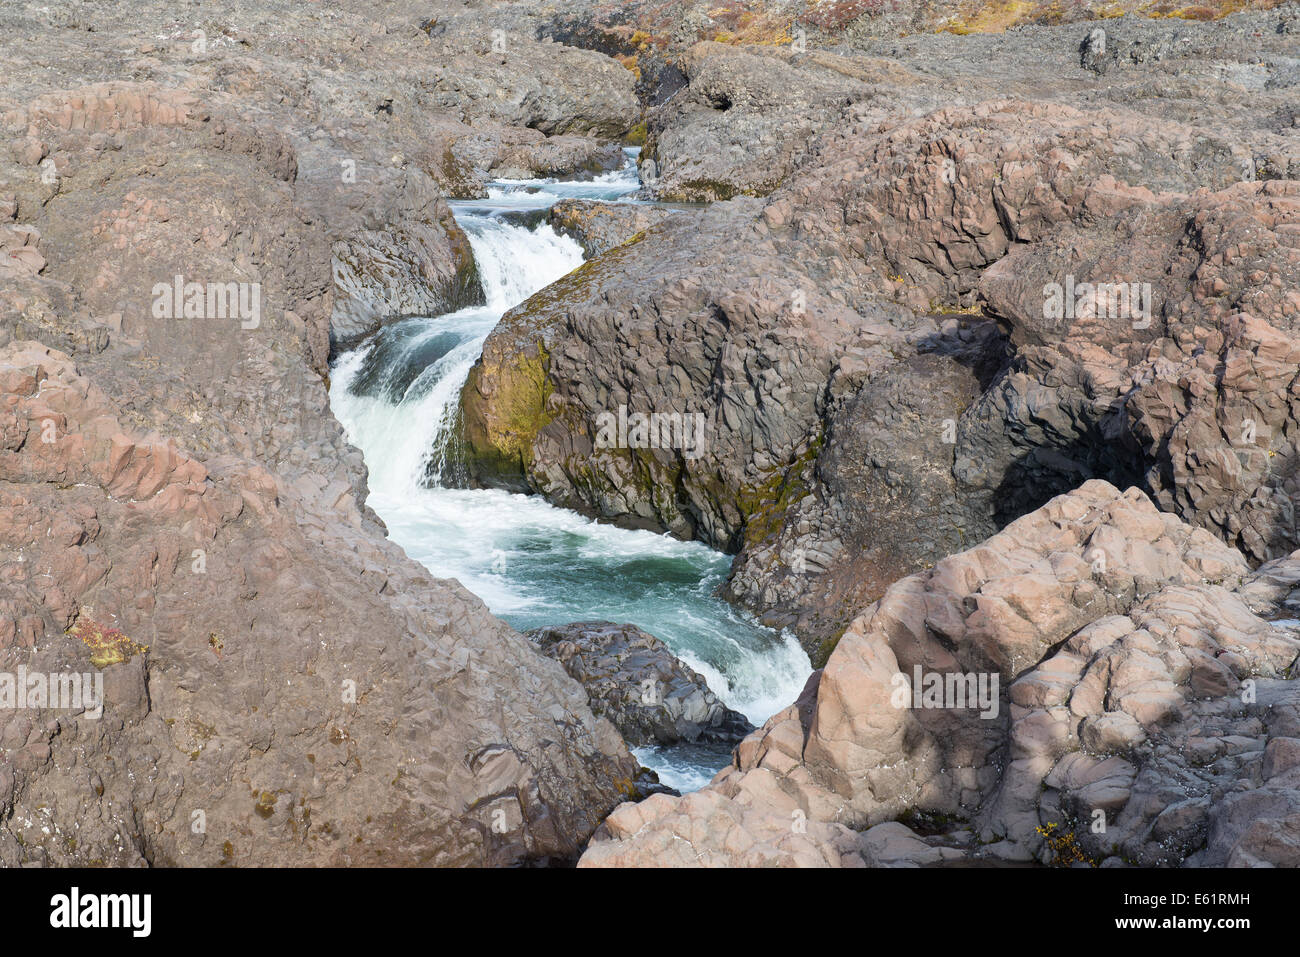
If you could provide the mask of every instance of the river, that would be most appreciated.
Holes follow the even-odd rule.
[[[492,612],[520,630],[581,620],[632,622],[665,642],[681,660],[704,676],[714,693],[757,725],[796,698],[812,668],[795,638],[763,628],[713,594],[728,572],[730,558],[701,544],[677,541],[667,535],[617,528],[550,505],[541,498],[499,491],[447,488],[438,479],[437,452],[450,429],[460,390],[489,333],[507,310],[583,263],[582,248],[544,223],[529,228],[514,214],[545,209],[563,197],[626,201],[639,188],[631,155],[625,169],[587,181],[504,181],[491,184],[488,199],[452,203],[456,218],[472,242],[487,305],[434,317],[411,318],[393,324],[334,362],[330,401],[351,442],[363,451],[370,473],[370,506],[384,519],[393,540],[436,576],[456,579],[482,599]],[[686,746],[636,749],[636,755],[667,784],[684,792],[700,788],[731,758],[728,747]]]

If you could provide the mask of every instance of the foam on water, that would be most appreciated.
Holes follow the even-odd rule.
[[[534,179],[526,180],[502,179],[488,185],[486,199],[456,201],[451,205],[460,212],[487,212],[503,210],[525,211],[546,209],[563,199],[573,198],[614,202],[625,201],[639,189],[640,184],[637,176],[636,159],[639,149],[625,149],[628,161],[622,168],[599,175],[587,180]]]
[[[393,325],[356,350],[338,358],[332,375],[331,402],[351,441],[363,451],[370,471],[370,505],[385,521],[394,540],[438,577],[455,578],[519,630],[579,620],[631,622],[662,639],[683,661],[703,675],[722,700],[758,724],[796,698],[812,666],[794,638],[762,628],[713,595],[728,571],[729,558],[700,544],[595,522],[534,497],[499,491],[444,488],[438,481],[438,452],[450,428],[462,386],[489,333],[506,310],[583,263],[581,247],[544,224],[529,228],[498,218],[503,202],[515,210],[528,208],[544,189],[548,205],[561,196],[603,193],[595,198],[614,199],[636,188],[635,168],[585,183],[541,182],[493,184],[501,197],[491,205],[454,203],[458,220],[470,238],[488,304],[437,317],[409,319]],[[660,772],[665,783],[685,791],[704,785],[728,759],[726,748],[686,747],[638,751],[644,763]]]

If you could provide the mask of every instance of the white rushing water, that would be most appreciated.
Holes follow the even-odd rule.
[[[758,626],[712,594],[728,572],[729,558],[702,545],[598,523],[534,497],[493,490],[451,489],[438,484],[435,452],[450,426],[460,390],[487,337],[505,311],[583,263],[582,248],[544,224],[530,228],[501,218],[503,213],[543,209],[570,195],[617,201],[636,189],[635,167],[582,183],[546,181],[494,183],[489,199],[453,204],[459,222],[470,238],[488,304],[441,316],[409,319],[388,327],[363,346],[338,358],[332,375],[331,402],[351,441],[363,451],[370,471],[370,504],[388,525],[391,537],[435,576],[456,579],[486,602],[493,612],[521,630],[579,620],[631,622],[660,638],[685,662],[704,676],[720,699],[758,724],[795,699],[812,667],[795,639]],[[641,748],[637,756],[669,785],[683,791],[699,788],[730,759],[727,748],[685,747],[669,749]]]

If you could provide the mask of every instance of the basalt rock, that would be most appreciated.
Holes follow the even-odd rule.
[[[585,622],[530,631],[525,635],[548,656],[561,663],[568,674],[584,686],[594,714],[609,719],[632,747],[690,742],[736,743],[754,729],[743,715],[726,707],[710,690],[704,678],[677,659],[659,639],[631,625],[618,625],[607,622]]]
[[[0,669],[101,676],[105,714],[36,700],[0,720],[0,860],[7,864],[503,864],[572,859],[615,802],[647,791],[624,742],[575,681],[453,583],[435,581],[390,543],[365,503],[366,471],[325,402],[330,351],[396,317],[476,302],[472,262],[444,198],[481,196],[493,175],[594,173],[612,167],[648,105],[646,170],[664,194],[731,201],[641,228],[505,318],[465,390],[465,459],[476,482],[528,489],[600,517],[699,538],[739,553],[729,594],[777,622],[796,626],[825,663],[800,699],[739,746],[734,767],[700,795],[623,806],[603,824],[585,863],[939,864],[962,860],[1293,866],[1297,849],[1295,661],[1300,555],[1289,505],[1296,495],[1296,117],[1293,6],[1202,24],[1115,20],[1082,60],[1077,25],[968,37],[1037,16],[1038,8],[752,4],[478,4],[311,5],[224,0],[179,23],[173,4],[82,2],[0,12],[0,381],[0,547],[10,560],[0,599]],[[916,669],[999,677],[996,716],[890,705],[896,676]],[[1042,308],[1045,285],[1150,282],[1152,318],[1083,312],[1062,323]],[[659,414],[668,431],[647,446],[619,427],[628,413]],[[559,32],[620,59],[535,38]]]
[[[737,748],[735,763],[691,802],[659,799],[654,821],[631,827],[640,812],[625,804],[606,821],[582,863],[676,863],[698,846],[718,863],[743,859],[743,841],[717,846],[720,819],[700,812],[713,805],[743,808],[748,832],[813,830],[813,824],[848,826],[879,853],[889,838],[875,826],[893,818],[944,823],[945,838],[893,835],[908,845],[885,857],[921,864],[957,859],[988,862],[1199,864],[1293,861],[1292,824],[1295,808],[1286,798],[1300,634],[1293,620],[1278,620],[1278,599],[1300,587],[1296,555],[1253,576],[1242,557],[1207,533],[1160,512],[1140,493],[1093,481],[1020,519],[982,544],[894,585],[854,623],[799,700]],[[920,696],[931,675],[997,675],[1000,689],[983,699]],[[663,843],[665,833],[678,836],[671,853]]]
[[[706,43],[691,48],[679,60],[687,86],[649,114],[648,139],[641,158],[643,178],[658,198],[671,201],[696,202],[728,199],[737,195],[765,196],[787,179],[814,136],[836,121],[850,104],[867,96],[868,89],[861,79],[823,66],[816,57],[799,57]]]
[[[997,101],[905,121],[849,125],[819,138],[791,183],[763,202],[743,197],[658,224],[638,239],[610,251],[508,313],[489,338],[463,392],[465,450],[471,481],[539,492],[559,504],[630,525],[664,529],[741,554],[727,592],[777,625],[793,625],[818,662],[864,602],[877,598],[889,583],[983,537],[1046,499],[1014,487],[1016,459],[967,454],[969,432],[996,446],[1006,419],[975,424],[973,411],[1011,356],[996,326],[976,316],[980,276],[1013,251],[1092,224],[1118,193],[1228,186],[1239,173],[1236,147],[1209,134],[1189,138],[1184,128],[1118,112],[1095,118],[1066,106]],[[623,420],[657,414],[659,427],[640,435]],[[600,433],[611,416],[619,422],[618,435]],[[990,470],[973,473],[971,458]]]
[[[454,156],[465,137],[492,138],[505,126],[472,127],[432,106],[423,91],[430,37],[372,17],[366,5],[218,4],[181,30],[170,4],[144,4],[6,8],[0,15],[0,121],[8,138],[0,156],[0,392],[0,546],[8,572],[0,592],[0,673],[83,674],[102,680],[104,709],[37,697],[0,711],[0,861],[7,865],[484,865],[571,860],[614,803],[640,792],[639,768],[612,724],[593,715],[581,687],[456,583],[435,580],[390,542],[366,501],[366,467],[327,408],[329,345],[397,312],[456,304],[466,266],[441,193],[479,174]],[[543,111],[560,128],[563,111],[542,93]],[[519,142],[544,142],[542,131],[523,130]],[[336,280],[337,263],[350,257],[357,266]],[[66,28],[82,15],[96,30]]]
[[[979,288],[993,311],[1006,318],[1017,361],[963,418],[959,430],[956,472],[970,487],[997,488],[998,499],[1011,514],[1092,474],[1143,484],[1161,507],[1210,530],[1260,563],[1300,548],[1294,503],[1299,492],[1300,368],[1300,265],[1296,237],[1300,227],[1300,187],[1293,181],[1242,183],[1225,190],[1159,198],[1101,182],[1088,203],[1102,218],[1098,229],[1068,231],[1017,250],[985,272]]]
[[[364,220],[354,229],[343,231],[331,248],[334,300],[330,326],[331,348],[340,350],[375,332],[384,322],[412,315],[438,314],[484,303],[484,298],[470,244],[431,180],[421,172],[398,172],[397,205],[387,216],[376,209],[376,197],[340,189],[339,193],[362,205]]]
[[[431,580],[371,532],[347,488],[323,487],[230,455],[197,460],[163,435],[136,432],[113,402],[65,356],[33,343],[11,343],[0,358],[10,403],[4,428],[5,548],[25,557],[6,589],[0,648],[5,672],[92,673],[103,667],[103,717],[45,702],[4,713],[6,822],[0,853],[8,863],[193,864],[507,862],[571,855],[602,813],[587,802],[605,790],[605,802],[628,787],[637,770],[611,725],[590,715],[580,688],[458,588]],[[492,718],[504,687],[528,685],[527,701],[562,708],[565,748],[555,750],[556,719],[517,703],[508,718]],[[498,740],[486,739],[464,718],[475,713],[501,722]],[[432,802],[452,810],[436,818],[413,808]],[[492,830],[495,813],[511,824],[507,835]],[[414,741],[442,741],[436,750],[419,750]],[[473,670],[462,661],[475,646]]]
[[[1110,61],[1106,54],[1106,33],[1104,29],[1098,27],[1089,31],[1080,48],[1080,65],[1084,68],[1099,74],[1103,74],[1110,65]]]
[[[671,215],[672,211],[656,207],[618,203],[610,203],[573,199],[568,199],[554,204],[549,213],[549,222],[556,231],[574,238],[583,248],[588,257],[598,256],[633,239],[642,232]]]
[[[954,482],[951,469],[960,418],[1001,369],[1007,346],[996,323],[963,317],[944,317],[908,352],[869,380],[831,415],[817,457],[790,478],[792,485],[780,493],[790,504],[784,516],[749,527],[723,592],[728,598],[761,611],[763,622],[804,636],[815,661],[822,661],[849,622],[901,572],[935,562],[994,532],[997,502],[990,492],[966,488]]]
[[[654,796],[637,805],[624,805],[604,823],[579,862],[580,867],[662,866],[666,867],[865,867],[869,863],[859,836],[843,825],[814,822],[802,824],[795,814],[785,817],[754,810],[709,789],[680,797]]]
[[[578,134],[610,139],[620,139],[636,121],[640,109],[633,92],[634,78],[629,71],[606,55],[547,41],[540,42],[514,28],[479,29],[453,21],[453,29],[441,38],[427,87],[430,105],[454,114],[493,120],[508,126],[532,128],[547,135]]]

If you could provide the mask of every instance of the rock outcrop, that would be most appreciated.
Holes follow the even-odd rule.
[[[469,243],[431,179],[420,172],[398,170],[396,174],[400,184],[387,190],[395,208],[384,210],[379,197],[340,187],[337,205],[356,212],[357,222],[347,230],[337,218],[332,221],[338,237],[330,247],[334,297],[330,327],[331,345],[337,351],[374,333],[384,322],[411,315],[437,314],[483,303],[484,297]]]
[[[779,55],[710,42],[693,47],[680,57],[679,64],[687,86],[649,114],[648,137],[641,159],[643,179],[656,196],[667,201],[702,202],[729,199],[737,195],[766,196],[787,180],[814,136],[840,119],[849,105],[868,96],[869,88],[860,78],[821,65],[817,57],[799,58],[797,54]]]
[[[584,687],[594,714],[610,719],[629,746],[671,745],[683,742],[737,743],[754,729],[745,716],[726,707],[709,688],[704,678],[677,659],[662,641],[634,626],[602,622],[580,622],[565,626],[537,629],[525,635]]]
[[[1071,480],[1054,485],[1038,482],[1022,447],[1000,448],[1028,416],[996,415],[986,408],[1020,369],[994,323],[978,321],[982,277],[1077,233],[1103,242],[1124,212],[1175,189],[1203,204],[1239,177],[1239,147],[1210,134],[1189,138],[1183,127],[1116,111],[1097,116],[1050,104],[996,101],[899,122],[850,124],[819,139],[793,181],[766,200],[739,199],[667,221],[599,258],[510,312],[489,339],[462,395],[468,471],[473,481],[541,492],[559,504],[624,523],[660,528],[740,554],[728,593],[778,626],[794,626],[818,661],[854,615],[895,579],[985,537],[1009,520],[1095,473],[1132,482],[1130,470],[1071,460],[1037,432],[1028,441]],[[622,425],[634,415],[657,416],[641,434]],[[1251,187],[1285,198],[1285,183]],[[618,434],[601,434],[608,417],[618,418]]]
[[[1009,525],[988,541],[895,584],[855,621],[800,700],[739,746],[734,764],[692,801],[657,798],[653,817],[628,805],[613,813],[584,857],[584,864],[680,862],[698,845],[713,863],[744,861],[747,843],[772,844],[792,830],[833,864],[832,850],[851,863],[840,824],[861,833],[860,856],[886,837],[874,826],[903,816],[947,820],[948,839],[909,837],[900,859],[933,864],[947,859],[1135,864],[1295,863],[1294,843],[1274,837],[1293,828],[1295,810],[1285,793],[1295,715],[1300,629],[1292,619],[1276,621],[1279,600],[1300,586],[1296,557],[1252,574],[1243,558],[1203,530],[1161,513],[1136,488],[1124,493],[1095,480]],[[728,837],[727,819],[742,821],[745,838]],[[951,679],[960,675],[1001,682],[963,685]],[[678,837],[671,854],[662,850],[665,833]],[[1257,828],[1246,822],[1253,812],[1265,819]],[[953,698],[954,687],[971,691],[971,697]]]
[[[665,208],[625,203],[611,203],[574,199],[568,199],[554,204],[549,213],[549,222],[556,231],[574,238],[582,247],[589,258],[601,255],[627,242],[634,240],[643,232],[675,213]]]
[[[456,586],[433,581],[370,531],[349,490],[294,480],[234,454],[196,459],[159,433],[141,434],[69,357],[34,343],[12,343],[0,354],[7,404],[3,461],[6,550],[13,558],[0,651],[7,673],[88,674],[109,633],[121,653],[103,666],[103,717],[41,706],[4,711],[6,823],[0,853],[8,863],[204,864],[335,863],[500,863],[571,855],[636,768],[613,727],[591,715],[580,688]],[[529,688],[502,710],[503,688]]]
[[[512,129],[513,114],[472,126],[428,101],[423,79],[439,51],[426,31],[363,5],[221,4],[182,28],[171,4],[145,4],[6,7],[0,15],[0,123],[8,139],[0,154],[0,543],[7,571],[0,593],[0,675],[24,674],[46,690],[0,708],[0,863],[13,865],[499,865],[572,860],[610,808],[639,789],[639,766],[611,723],[592,714],[582,687],[457,584],[433,579],[391,542],[366,506],[366,467],[328,408],[324,378],[335,347],[398,315],[473,301],[472,260],[444,202],[447,193],[472,194],[498,156],[520,165],[528,152],[586,162],[612,146],[581,134],[551,145],[542,129]],[[597,55],[533,43],[532,82],[554,60],[556,86],[525,91],[540,125],[559,130],[582,84],[573,130],[595,129],[628,106],[614,78],[592,92],[585,78]],[[103,703],[52,698],[38,676],[84,675]],[[71,29],[83,13],[96,30]]]
[[[1300,185],[1293,181],[1241,183],[1226,190],[1159,199],[1115,189],[1099,229],[1066,232],[1015,251],[986,271],[979,288],[994,312],[1005,317],[1017,352],[1015,364],[978,402],[959,428],[956,472],[969,486],[999,487],[1002,506],[1012,513],[1091,474],[1141,482],[1161,507],[1214,532],[1257,563],[1288,554],[1300,545],[1294,504],[1300,494],[1300,401],[1300,244]],[[1068,316],[1053,307],[1052,295],[1068,286],[1073,294]]]

